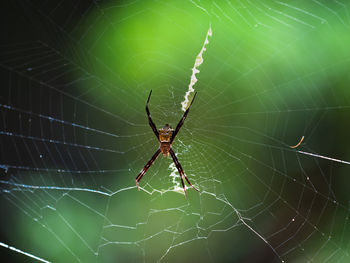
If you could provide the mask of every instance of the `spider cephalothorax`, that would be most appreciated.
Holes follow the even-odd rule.
[[[160,142],[170,142],[171,139],[174,131],[169,124],[165,124],[165,126],[163,128],[159,129],[159,138]]]
[[[190,182],[186,176],[174,152],[171,147],[174,140],[177,134],[182,126],[196,95],[196,92],[189,106],[185,112],[183,116],[176,127],[174,131],[169,124],[165,124],[164,128],[157,130],[156,126],[152,120],[148,106],[152,91],[151,89],[146,105],[146,111],[148,118],[149,123],[160,144],[160,147],[144,167],[141,171],[136,178],[136,184],[138,189],[139,185],[139,182],[147,171],[150,166],[151,166],[161,152],[165,157],[171,155],[180,175],[181,182],[186,196],[186,193],[183,178],[184,177],[188,184],[196,190],[200,191],[194,187]]]

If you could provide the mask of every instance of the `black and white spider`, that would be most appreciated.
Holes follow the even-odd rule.
[[[193,98],[189,106],[181,119],[174,130],[169,124],[165,124],[164,128],[157,130],[156,126],[152,120],[148,106],[152,91],[151,89],[146,105],[146,111],[148,118],[149,124],[151,127],[160,144],[159,148],[152,157],[147,163],[139,174],[136,178],[136,185],[139,190],[139,183],[143,176],[159,155],[162,151],[163,156],[168,157],[170,153],[175,165],[177,168],[180,175],[182,186],[184,190],[186,196],[186,192],[184,184],[183,177],[184,177],[188,184],[198,192],[200,191],[194,187],[190,182],[186,176],[180,163],[171,147],[174,140],[185,120],[192,104],[195,98],[197,93],[195,93]]]

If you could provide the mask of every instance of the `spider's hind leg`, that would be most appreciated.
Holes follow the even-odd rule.
[[[184,192],[184,194],[187,200],[187,196],[185,187],[184,183],[181,172],[180,175],[182,185]]]
[[[177,168],[180,175],[181,181],[185,194],[185,195],[187,199],[185,187],[184,185],[183,178],[184,177],[188,184],[194,189],[199,192],[200,192],[199,190],[192,185],[186,176],[181,165],[176,156],[173,150],[171,148],[170,151],[169,151]]]
[[[136,178],[136,184],[138,191],[139,189],[139,183],[142,178],[149,168],[157,158],[161,151],[159,148],[152,157],[147,163],[142,170],[138,175]]]
[[[192,185],[189,180],[184,173],[183,175],[188,184],[194,189],[199,192],[200,192],[197,188]]]

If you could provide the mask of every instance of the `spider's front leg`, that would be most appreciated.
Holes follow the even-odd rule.
[[[152,91],[151,89],[146,105],[146,111],[148,118],[149,124],[158,140],[159,140],[159,133],[157,129],[155,124],[152,119],[151,116],[148,105],[149,103],[152,92]]]
[[[185,120],[188,114],[192,104],[194,102],[197,92],[194,95],[194,96],[189,106],[186,111],[185,111],[183,116],[180,120],[176,127],[171,140],[171,144],[173,142],[180,129],[184,123]]]
[[[147,171],[149,168],[157,158],[161,151],[159,148],[152,157],[147,163],[142,170],[138,175],[136,178],[136,184],[138,191],[139,189],[139,183],[143,176]]]

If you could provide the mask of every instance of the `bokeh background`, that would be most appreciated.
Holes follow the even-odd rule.
[[[75,1],[7,1],[1,3],[0,96],[0,153],[1,259],[11,262],[47,261],[64,262],[349,262],[349,182],[350,161],[349,138],[350,130],[349,49],[350,39],[349,2],[342,1]],[[181,103],[188,88],[195,59],[202,47],[209,28],[214,32],[207,45],[195,89],[199,93],[173,147],[188,177],[201,193],[188,189],[186,200],[180,186],[180,180],[169,159],[160,157],[142,179],[140,192],[135,188],[135,177],[157,149],[158,144],[148,124],[144,108],[149,91],[153,90],[150,109],[158,128],[169,122],[174,127],[182,116]],[[303,135],[305,139],[296,150],[289,147],[298,143]],[[307,153],[326,156],[337,160],[311,156]]]

